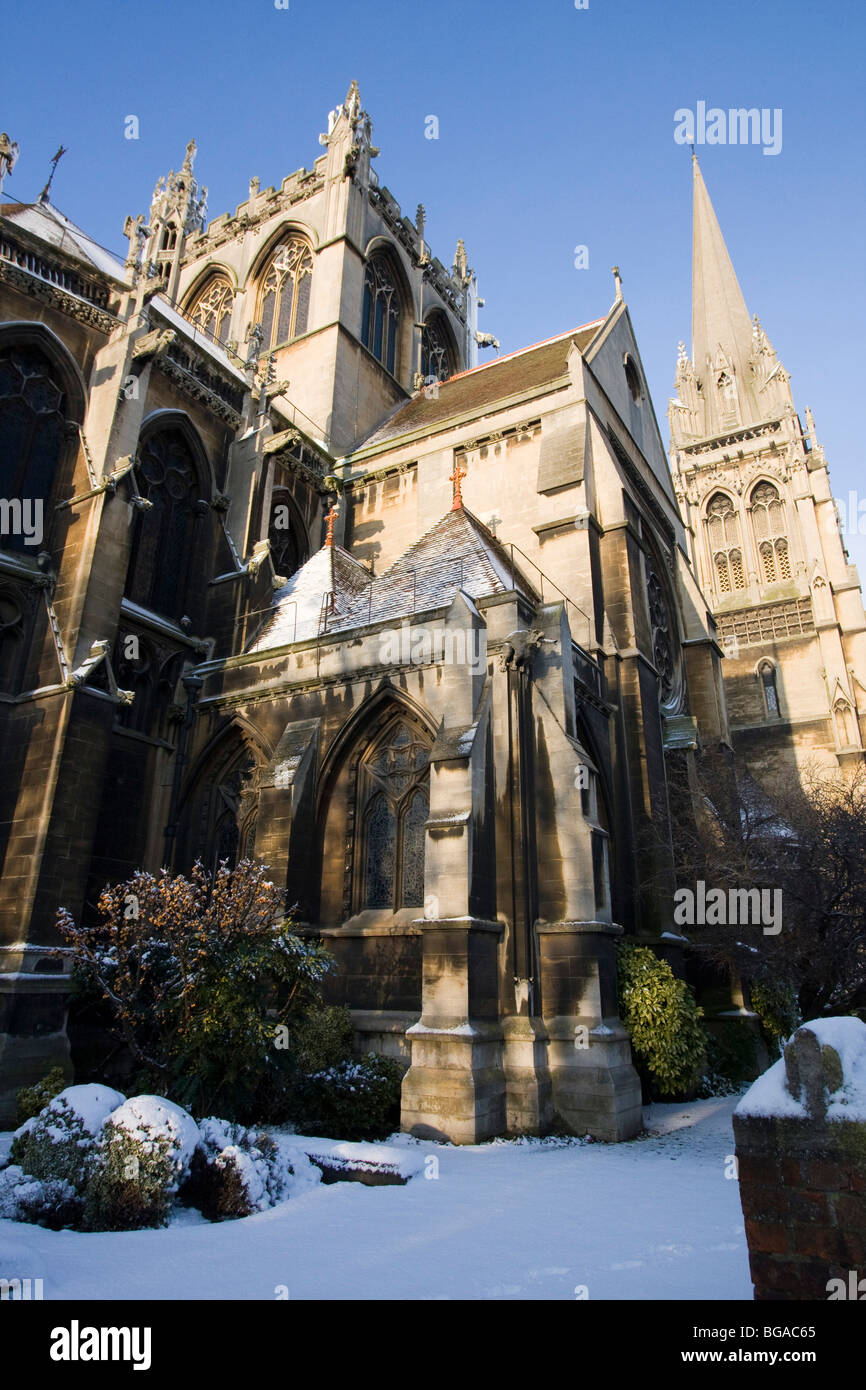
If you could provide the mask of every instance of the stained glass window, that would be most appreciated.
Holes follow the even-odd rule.
[[[400,304],[394,276],[385,259],[381,256],[372,258],[365,270],[362,318],[362,340],[367,349],[393,374],[397,373],[397,343],[400,320]]]
[[[278,345],[292,340],[307,331],[313,261],[310,247],[301,238],[293,237],[279,246],[269,262],[261,282],[258,316],[262,329],[262,351],[266,353]]]
[[[433,314],[425,323],[422,333],[421,356],[421,373],[427,382],[431,379],[445,381],[451,373],[451,356],[446,331],[437,316]]]
[[[137,511],[126,590],[127,596],[134,601],[165,616],[178,617],[187,612],[190,605],[187,585],[193,548],[192,543],[199,501],[197,472],[187,440],[179,430],[166,430],[150,435],[139,451],[136,470],[139,491],[151,504],[150,511]]]
[[[425,741],[402,720],[390,727],[369,752],[360,769],[365,801],[363,816],[364,853],[361,904],[362,908],[382,908],[421,907],[424,900],[424,862],[425,828],[429,812],[429,749]]]
[[[223,345],[227,342],[230,328],[233,293],[230,283],[224,275],[212,277],[194,300],[187,313],[188,318],[211,339]]]
[[[0,350],[0,496],[9,501],[20,500],[22,523],[9,524],[0,535],[0,546],[12,550],[24,550],[34,554],[47,543],[48,504],[54,490],[57,471],[63,448],[65,395],[48,358],[36,348],[28,346],[12,347]],[[38,545],[26,545],[27,533],[34,537],[37,501],[43,508],[43,534]]]

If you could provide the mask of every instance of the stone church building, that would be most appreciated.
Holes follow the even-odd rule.
[[[206,224],[191,142],[181,169],[159,180],[147,216],[126,219],[127,263],[107,254],[49,201],[0,204],[0,860],[0,1122],[10,1117],[16,1088],[67,1058],[68,953],[57,949],[56,911],[90,912],[102,885],[134,871],[256,856],[288,890],[298,928],[320,934],[338,961],[330,997],[350,1006],[359,1045],[403,1060],[402,1126],[462,1142],[554,1127],[620,1140],[640,1128],[640,1088],[616,1004],[615,943],[624,931],[675,955],[669,769],[734,743],[759,760],[809,746],[840,762],[862,754],[864,616],[856,575],[843,554],[821,450],[795,414],[787,379],[761,329],[750,322],[697,169],[694,349],[679,360],[669,468],[618,273],[612,307],[598,319],[513,354],[477,361],[496,341],[478,329],[479,293],[462,241],[449,269],[427,247],[423,207],[410,220],[373,170],[372,126],[355,85],[329,119],[313,169],[303,168]]]

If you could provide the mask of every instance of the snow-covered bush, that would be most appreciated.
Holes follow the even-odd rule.
[[[189,1173],[191,1160],[199,1139],[198,1127],[190,1115],[172,1102],[155,1096],[144,1095],[132,1098],[118,1107],[105,1121],[86,1193],[84,1224],[88,1230],[109,1230],[134,1229],[165,1224],[173,1197]]]
[[[345,1061],[304,1078],[297,1086],[295,1123],[306,1132],[327,1137],[361,1140],[383,1139],[399,1126],[400,1091],[403,1073],[398,1063],[390,1058],[371,1053],[359,1060]]]
[[[214,1221],[239,1218],[270,1207],[286,1199],[293,1173],[292,1167],[271,1136],[214,1117],[203,1120],[199,1125],[200,1143],[192,1158],[190,1177],[182,1192],[186,1201],[199,1208],[205,1217]]]
[[[97,1142],[107,1116],[125,1101],[122,1094],[106,1086],[92,1084],[66,1087],[15,1133],[9,1158],[13,1165],[19,1165],[28,1178],[46,1182],[58,1181],[69,1184],[76,1193],[83,1193],[88,1181],[97,1150]]]
[[[657,957],[651,948],[624,943],[617,946],[617,966],[620,1016],[630,1036],[636,1066],[660,1096],[670,1097],[693,1091],[700,1078],[706,1062],[705,1035],[701,1022],[703,1014],[687,984],[675,977],[668,963]]]

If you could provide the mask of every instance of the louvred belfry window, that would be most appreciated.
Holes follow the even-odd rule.
[[[383,257],[375,257],[368,264],[365,271],[362,318],[362,341],[367,348],[390,373],[397,374],[397,343],[400,320],[400,304],[393,273]]]
[[[189,320],[212,340],[224,346],[228,340],[233,299],[233,292],[229,282],[223,275],[212,278],[194,299],[187,313]]]
[[[425,828],[429,812],[429,748],[406,723],[399,721],[376,743],[361,765],[362,837],[360,908],[398,909],[402,907],[421,907],[424,901],[424,862]]]
[[[763,482],[757,485],[751,494],[751,507],[752,523],[756,546],[760,559],[761,575],[763,583],[768,585],[791,580],[791,567],[784,504],[777,489],[771,483]]]
[[[261,282],[258,317],[262,330],[262,351],[266,352],[307,332],[313,264],[312,254],[306,242],[295,237],[281,244],[270,260]]]
[[[722,596],[745,588],[745,576],[739,518],[731,498],[718,492],[709,502],[706,515],[707,536],[712,563],[713,578],[717,593]]]

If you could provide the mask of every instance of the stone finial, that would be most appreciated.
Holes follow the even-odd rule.
[[[458,241],[453,266],[454,274],[460,281],[464,282],[468,280],[470,273],[468,266],[468,260],[464,242],[461,237]]]
[[[837,1051],[828,1044],[822,1044],[814,1032],[807,1025],[798,1029],[784,1049],[786,1087],[791,1096],[804,1105],[810,1117],[821,1121],[825,1118],[830,1094],[840,1088],[843,1083],[843,1068]]]
[[[325,546],[329,548],[333,548],[334,542],[334,529],[336,520],[340,510],[338,502],[334,502],[331,506],[325,518],[327,527],[325,542]]]
[[[622,289],[622,281],[619,265],[614,265],[612,268],[612,272],[614,276],[615,284],[615,298],[620,301],[623,298]]]
[[[249,201],[253,202],[259,192],[260,182],[259,176],[255,175],[250,178],[249,185]]]
[[[347,117],[353,124],[359,118],[361,111],[361,102],[358,84],[356,80],[352,80],[345,100],[344,107]]]
[[[423,241],[426,222],[426,211],[423,205],[419,203],[417,206],[416,213],[415,224],[418,235]]]

